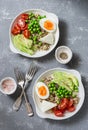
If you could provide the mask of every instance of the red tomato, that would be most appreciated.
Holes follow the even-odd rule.
[[[15,35],[20,34],[20,30],[19,30],[15,28],[14,27],[11,31],[12,34]]]
[[[24,29],[23,34],[26,38],[29,38],[30,34],[31,33],[27,30],[25,30]]]
[[[57,106],[51,109],[53,110],[52,111],[54,112],[59,109],[58,108]]]
[[[70,99],[68,103],[68,107],[67,105],[68,108],[72,106],[74,103],[73,99]]]
[[[63,112],[59,110],[56,110],[54,113],[56,116],[61,117],[63,116]]]
[[[75,106],[72,105],[72,106],[67,109],[70,113],[71,112],[75,111]]]
[[[65,109],[66,109],[66,108],[68,104],[68,99],[67,98],[63,98],[59,105],[58,104],[58,108],[62,110]]]
[[[22,32],[23,31],[28,29],[28,25],[27,24],[23,27],[21,27]]]
[[[21,29],[17,24],[13,27],[16,29],[20,31],[21,31]]]
[[[29,19],[29,15],[27,14],[23,14],[22,13],[21,18],[26,20]]]
[[[24,19],[20,18],[21,19],[18,19],[17,23],[20,28],[24,28],[26,24]]]

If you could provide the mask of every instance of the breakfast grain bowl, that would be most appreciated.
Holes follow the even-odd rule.
[[[55,14],[47,12],[43,10],[39,9],[32,9],[22,12],[15,17],[11,24],[9,32],[10,42],[10,49],[15,53],[21,54],[21,55],[32,58],[36,58],[44,56],[48,54],[54,49],[58,42],[59,38],[59,28],[58,26],[59,22],[58,18]]]
[[[60,68],[56,68],[48,70],[47,71],[41,74],[35,82],[33,89],[33,98],[35,105],[36,109],[36,113],[37,113],[39,117],[44,118],[48,118],[56,120],[63,120],[71,117],[77,113],[79,111],[83,104],[85,96],[84,88],[82,83],[80,74],[79,72],[75,70],[71,70]]]

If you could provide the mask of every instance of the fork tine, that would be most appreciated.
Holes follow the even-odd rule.
[[[24,79],[23,73],[20,72],[18,68],[19,67],[15,68],[14,67],[14,72],[18,82]]]
[[[27,74],[30,74],[33,68],[33,62],[31,62],[29,69]]]
[[[34,75],[34,74],[37,70],[38,66],[37,68],[37,65],[33,64],[33,66],[31,63],[31,67],[29,73],[28,71],[28,75]]]
[[[26,79],[31,80],[33,77],[38,68],[37,64],[33,61],[30,65],[28,72],[26,74]]]
[[[35,66],[30,74],[31,77],[33,77],[33,76],[37,70],[37,66]]]
[[[16,77],[18,83],[19,79],[18,67],[17,67],[15,68],[14,69],[14,73]]]

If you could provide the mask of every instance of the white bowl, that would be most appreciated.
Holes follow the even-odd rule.
[[[9,32],[10,44],[10,48],[12,52],[17,53],[30,58],[38,58],[44,56],[48,54],[54,49],[58,42],[59,38],[59,29],[58,25],[59,25],[58,17],[54,14],[40,9],[30,9],[25,11],[24,11],[18,14],[13,20],[10,26]],[[31,12],[35,13],[36,12],[41,15],[46,15],[46,17],[54,19],[52,20],[55,21],[57,29],[56,28],[55,37],[55,43],[54,44],[50,46],[49,50],[45,51],[40,50],[42,51],[37,51],[34,55],[30,55],[26,53],[22,52],[16,48],[14,47],[12,39],[11,29],[13,25],[14,22],[19,15],[23,13],[28,13]]]
[[[79,72],[75,70],[71,70],[60,68],[55,68],[48,70],[43,73],[39,76],[35,82],[33,89],[33,98],[36,109],[36,112],[39,117],[43,118],[47,118],[55,120],[63,120],[71,117],[77,113],[79,111],[83,104],[85,96],[84,88],[82,83],[80,73]],[[47,113],[49,112],[44,113],[41,111],[40,106],[40,101],[38,97],[37,95],[36,97],[35,86],[38,81],[41,81],[42,78],[46,76],[46,77],[54,72],[55,71],[61,71],[70,73],[77,77],[77,78],[79,82],[79,94],[78,95],[80,99],[78,105],[77,103],[76,110],[73,112],[68,112],[64,115],[66,116],[61,117],[57,117],[52,113]]]
[[[57,48],[55,52],[55,56],[56,60],[62,64],[67,64],[69,61],[70,63],[70,61],[72,58],[72,52],[70,48],[66,46],[61,46]],[[60,56],[61,53],[66,53],[68,57],[66,59],[62,59]]]
[[[15,93],[16,89],[17,89],[17,85],[15,80],[13,78],[9,77],[6,77],[0,81],[0,90],[3,94],[10,95],[14,93]],[[3,86],[2,88],[2,83],[7,80],[9,79],[12,80],[14,84],[14,88],[9,92],[4,91]]]

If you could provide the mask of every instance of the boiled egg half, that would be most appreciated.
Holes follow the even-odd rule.
[[[48,18],[45,18],[41,19],[39,23],[41,28],[47,31],[48,32],[54,32],[56,29],[56,25],[54,21],[52,19]]]
[[[35,90],[37,95],[38,95],[39,98],[43,99],[47,99],[49,96],[49,90],[45,83],[41,82],[37,82],[35,86]]]

